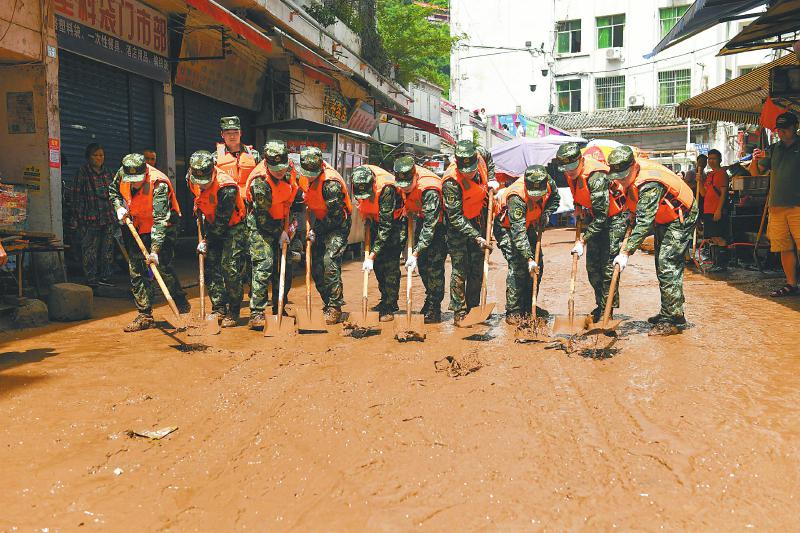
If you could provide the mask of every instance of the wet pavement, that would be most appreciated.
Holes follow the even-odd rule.
[[[648,338],[646,318],[659,310],[652,255],[635,254],[622,277],[619,337],[577,342],[514,343],[514,329],[495,314],[490,326],[459,331],[449,322],[428,328],[425,342],[397,343],[391,322],[384,333],[359,339],[343,335],[339,326],[329,333],[300,335],[289,340],[267,339],[242,327],[192,341],[197,349],[186,349],[187,338],[156,329],[128,335],[120,330],[135,314],[129,301],[98,298],[98,320],[0,334],[0,464],[0,531],[71,531],[76,529],[210,531],[237,530],[392,530],[423,529],[642,530],[793,530],[800,512],[800,414],[799,299],[772,300],[766,294],[782,281],[738,270],[727,281],[687,273],[687,317],[691,324],[678,336]],[[571,231],[558,228],[545,233],[545,269],[539,303],[552,313],[565,313],[570,263]],[[488,295],[502,313],[506,271],[500,253],[494,251]],[[345,291],[351,311],[359,309],[360,263],[346,265]],[[575,309],[585,314],[593,308],[584,268],[580,267]],[[160,440],[128,436],[128,432],[179,428]],[[169,320],[167,306],[157,308],[156,319]],[[415,277],[415,301],[422,302],[420,278]],[[297,286],[289,298],[298,299],[303,291]]]

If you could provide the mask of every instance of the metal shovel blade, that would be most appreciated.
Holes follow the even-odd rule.
[[[624,321],[621,319],[609,319],[604,325],[602,321],[598,322],[592,322],[587,325],[587,330],[585,335],[596,335],[600,334],[611,335],[611,336],[616,335],[616,328]]]
[[[214,318],[194,319],[185,316],[184,324],[186,324],[188,336],[196,336],[215,335],[219,334],[221,330],[219,322]]]
[[[296,332],[295,319],[284,315],[279,322],[279,315],[269,315],[265,317],[265,326],[264,337],[286,337],[293,336]]]
[[[553,327],[553,334],[563,334],[574,335],[583,332],[587,327],[591,320],[591,316],[582,317],[556,316]]]
[[[305,333],[315,333],[326,332],[328,331],[328,327],[320,310],[312,308],[300,308],[296,309],[295,316],[298,331]]]
[[[418,314],[412,314],[409,321],[408,315],[398,315],[395,320],[395,339],[402,342],[411,341],[424,341],[426,337],[424,317]]]
[[[459,325],[461,327],[469,327],[486,321],[490,316],[495,306],[495,303],[488,303],[482,307],[480,306],[473,307],[461,321]]]
[[[380,328],[379,312],[369,311],[365,315],[360,312],[352,314],[349,321],[349,325],[354,329],[367,329],[376,330]]]

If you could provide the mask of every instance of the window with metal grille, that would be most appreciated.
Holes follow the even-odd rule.
[[[691,93],[691,69],[681,69],[681,70],[658,72],[659,94],[659,105],[675,105],[689,98]]]
[[[570,20],[558,22],[556,27],[557,31],[557,53],[561,54],[568,53],[577,53],[581,51],[581,20]]]
[[[667,35],[682,17],[688,9],[689,5],[684,5],[682,6],[668,7],[659,9],[659,13],[661,26],[661,36],[662,38]]]
[[[558,108],[559,112],[577,112],[581,111],[581,79],[556,81],[556,89],[558,100]]]
[[[596,20],[598,39],[598,49],[614,47],[623,47],[624,37],[625,14],[619,14],[602,17],[597,17]]]
[[[598,78],[595,80],[596,92],[596,109],[605,109],[622,108],[625,104],[625,76],[613,76],[611,77]]]

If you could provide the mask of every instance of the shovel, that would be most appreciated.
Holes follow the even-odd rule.
[[[399,319],[395,321],[395,338],[401,342],[413,340],[424,341],[426,336],[425,331],[424,318],[420,315],[413,315],[412,310],[412,269],[407,269],[406,306],[406,315],[405,320]],[[413,252],[413,242],[414,238],[413,227],[413,218],[409,213],[407,225],[407,259]]]
[[[312,245],[311,241],[307,239],[306,244],[306,273],[305,278],[306,300],[305,309],[298,309],[295,314],[297,326],[297,331],[305,333],[318,333],[327,332],[328,328],[320,310],[311,307],[311,279],[312,257],[311,249]],[[311,230],[310,216],[307,210],[306,215],[306,227],[307,235]]]
[[[491,314],[496,303],[486,304],[489,264],[490,249],[484,250],[483,272],[480,301],[480,305],[471,309],[460,323],[460,327],[469,327],[486,321]],[[491,244],[493,220],[493,205],[494,197],[491,189],[489,192],[488,211],[486,233],[486,242]]]
[[[539,268],[538,266],[532,275],[533,279],[532,286],[532,314],[528,322],[527,326],[523,325],[518,326],[515,332],[515,338],[520,342],[548,342],[552,340],[546,333],[546,323],[543,318],[542,321],[537,317],[537,306],[539,275]],[[540,224],[537,230],[537,243],[535,249],[534,260],[538,265],[540,260],[542,233],[542,228]]]
[[[220,324],[216,319],[207,317],[206,312],[205,289],[205,276],[204,272],[205,258],[205,254],[198,254],[199,272],[199,288],[200,310],[200,318],[205,321],[206,334],[215,335],[220,333]],[[201,214],[197,219],[198,243],[203,241]],[[196,334],[193,329],[189,334],[190,336]]]
[[[572,266],[570,282],[570,287],[568,303],[568,315],[565,317],[561,316],[557,316],[554,321],[553,332],[557,334],[566,334],[573,335],[581,332],[585,329],[586,323],[585,317],[579,321],[575,321],[574,299],[579,257],[576,253],[572,255]],[[576,221],[575,243],[579,240],[582,228],[580,217]]]
[[[277,315],[270,315],[266,317],[264,329],[264,337],[285,337],[293,335],[296,331],[294,318],[284,316],[284,303],[286,262],[288,243],[281,243],[281,260],[280,264],[278,306]],[[288,232],[288,215],[284,224],[284,231]]]
[[[613,301],[615,296],[620,275],[620,268],[615,264],[613,272],[608,295],[607,296],[602,320],[598,323],[590,322],[587,327],[586,335],[604,334],[610,336],[616,336],[616,329],[623,320],[612,320],[611,317],[613,305]],[[632,226],[628,226],[624,239],[620,247],[621,250],[625,248],[632,230]]]
[[[174,301],[156,265],[154,264],[148,264],[149,267],[161,290],[172,312],[178,320],[179,325],[177,329],[182,330],[188,330],[190,336],[201,335],[206,334],[203,325],[194,323],[188,316],[180,314]],[[124,220],[146,261],[149,255],[145,246],[139,234],[130,218],[126,217]]]
[[[363,275],[362,304],[360,314],[350,320],[346,327],[353,330],[352,335],[356,337],[362,337],[380,331],[379,312],[369,311],[368,304],[368,293],[369,271],[364,270]],[[365,223],[364,252],[365,260],[370,256],[370,225]]]

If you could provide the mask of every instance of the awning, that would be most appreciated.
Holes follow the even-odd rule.
[[[676,110],[676,115],[680,117],[701,119],[708,121],[722,121],[751,124],[758,124],[763,104],[769,93],[769,72],[775,66],[797,64],[796,55],[792,53],[784,56],[770,63],[763,65],[744,75],[729,81],[715,88],[702,93],[679,104]],[[780,101],[781,104],[796,111],[800,110],[800,104]]]
[[[187,0],[187,5],[202,12],[211,17],[244,38],[249,42],[255,46],[266,52],[271,52],[273,47],[271,39],[247,22],[213,0]]]
[[[258,125],[257,128],[263,128],[267,130],[277,130],[295,132],[305,132],[328,133],[342,134],[367,142],[387,145],[387,143],[382,142],[367,134],[357,131],[328,124],[321,123],[306,119],[299,118],[294,119]]]
[[[455,140],[447,131],[435,124],[391,109],[379,106],[378,108],[378,112],[383,113],[403,124],[405,124],[417,129],[431,133],[440,137],[449,143],[455,144]]]
[[[754,50],[789,47],[796,39],[797,32],[800,31],[800,0],[778,0],[775,4],[769,7],[767,11],[756,20],[747,26],[737,35],[725,45],[718,55],[723,56]]]
[[[722,19],[740,14],[765,4],[768,0],[696,0],[672,29],[655,47],[650,53],[645,55],[644,59],[649,59],[667,48],[676,44],[718,24]]]
[[[316,80],[333,89],[340,90],[339,83],[335,78],[319,69],[313,67],[306,64],[302,64],[302,69],[305,75],[312,79]]]

